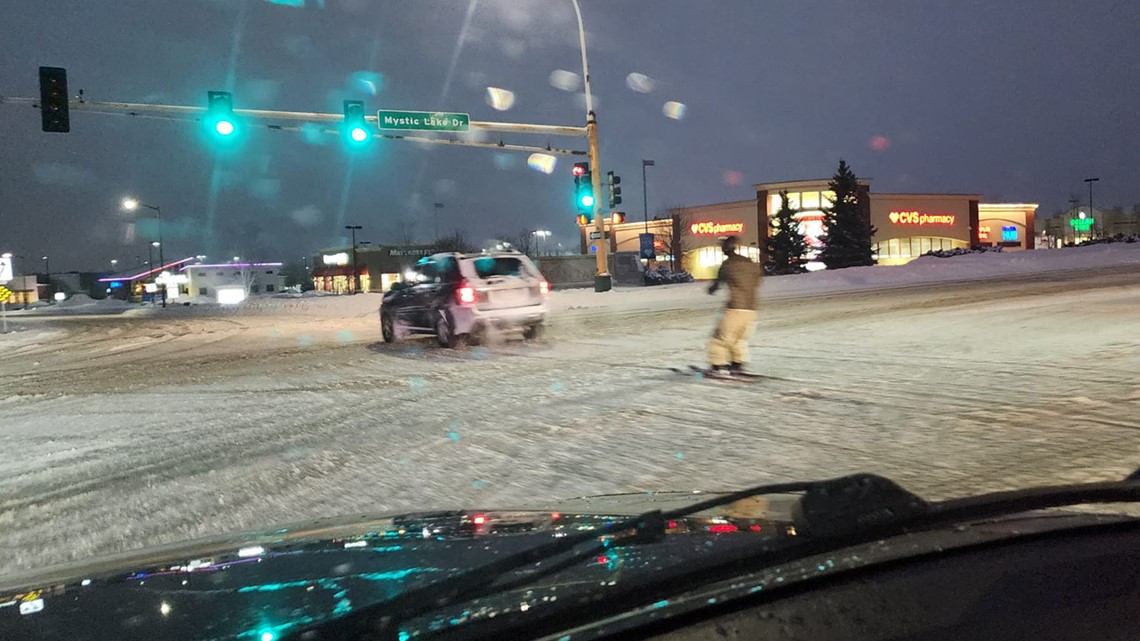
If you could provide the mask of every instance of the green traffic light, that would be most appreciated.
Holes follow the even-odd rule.
[[[232,135],[236,129],[234,125],[230,120],[221,119],[216,122],[214,129],[219,135],[226,136]]]
[[[595,198],[589,194],[585,194],[580,197],[580,203],[582,207],[593,207],[595,203]]]
[[[366,141],[369,137],[367,130],[362,127],[358,126],[352,128],[350,132],[350,139],[358,143]]]

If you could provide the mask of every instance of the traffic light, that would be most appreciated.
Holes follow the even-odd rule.
[[[573,167],[573,174],[575,178],[575,202],[579,213],[586,216],[589,222],[593,222],[593,215],[596,199],[593,191],[592,178],[592,174],[589,168],[589,164],[585,162],[578,162]]]
[[[614,211],[611,215],[612,224],[617,224],[624,223],[626,219],[626,212]]]
[[[213,133],[224,138],[233,135],[237,129],[236,120],[234,116],[232,102],[232,94],[228,92],[209,91],[208,96],[208,112],[206,120],[208,126]]]
[[[584,214],[579,214],[577,217],[577,221],[580,226],[584,226],[590,223],[590,217]]]
[[[622,190],[620,186],[621,181],[621,177],[612,171],[607,172],[609,197],[609,207],[612,208],[624,202],[621,196]]]
[[[364,102],[357,100],[345,100],[343,104],[344,114],[344,121],[342,127],[343,134],[349,145],[356,146],[366,142],[372,137],[367,127],[364,112]]]
[[[39,67],[40,105],[43,132],[58,133],[66,133],[70,131],[69,108],[69,97],[67,86],[66,69],[53,67]]]

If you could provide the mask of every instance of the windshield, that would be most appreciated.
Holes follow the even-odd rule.
[[[0,586],[55,572],[208,539],[234,555],[316,523],[439,513],[541,512],[543,537],[554,538],[551,515],[575,508],[584,532],[661,504],[762,485],[875,473],[930,501],[1033,486],[1118,480],[1136,469],[1140,416],[1140,88],[1136,50],[1140,3],[1116,0],[955,2],[587,0],[5,0],[0,15]],[[444,550],[432,519],[358,536],[389,566],[344,572],[382,596],[519,551],[522,539],[428,559],[403,556],[420,540]],[[786,502],[762,498],[755,513],[779,505],[780,526],[716,511],[670,532],[766,537],[791,518]],[[215,557],[229,569],[271,560],[267,554],[156,559],[164,590],[203,587],[172,567]],[[344,597],[327,582],[313,589],[336,606]],[[303,580],[241,575],[257,586]],[[356,556],[309,573],[326,578]]]
[[[499,276],[522,277],[529,277],[533,275],[533,271],[529,265],[517,257],[480,257],[469,261],[476,275],[482,279],[486,279]]]

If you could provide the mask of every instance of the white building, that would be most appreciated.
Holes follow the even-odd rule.
[[[282,263],[228,263],[224,264],[194,264],[185,266],[180,270],[186,277],[186,282],[180,285],[183,294],[190,297],[215,299],[218,303],[238,303],[250,296],[281,292],[284,288],[284,277],[281,273]]]

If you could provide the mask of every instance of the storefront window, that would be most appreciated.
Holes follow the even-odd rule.
[[[806,210],[816,210],[820,208],[820,196],[819,192],[805,192],[801,194],[801,207]]]

